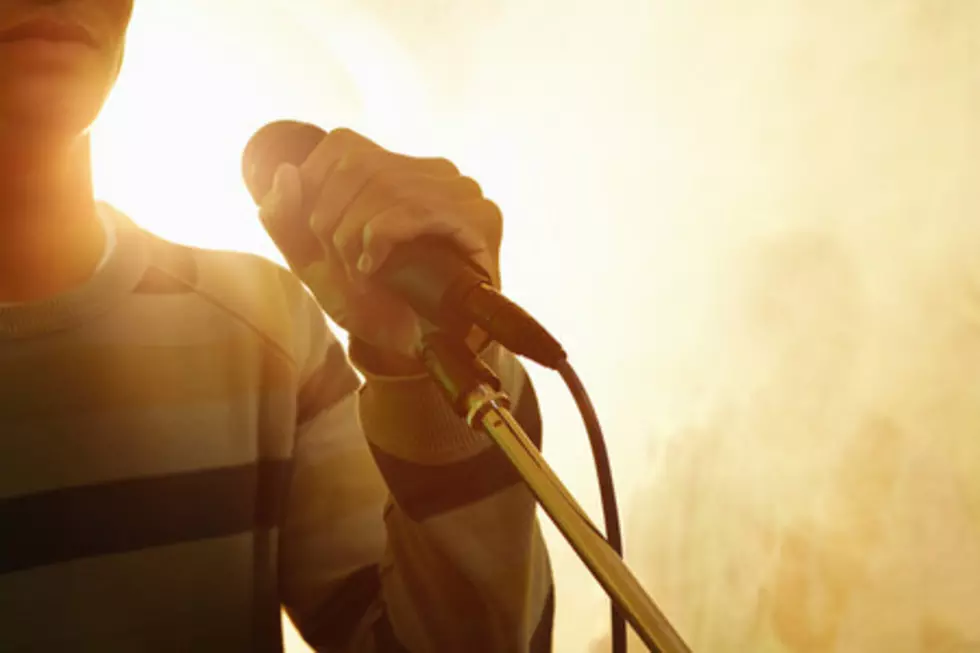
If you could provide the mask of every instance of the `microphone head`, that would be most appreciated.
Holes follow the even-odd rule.
[[[242,160],[242,170],[246,187],[257,205],[271,188],[276,169],[283,163],[290,163],[298,166],[302,164],[326,135],[325,131],[316,125],[298,121],[282,120],[267,124],[257,131],[249,140],[244,150]]]

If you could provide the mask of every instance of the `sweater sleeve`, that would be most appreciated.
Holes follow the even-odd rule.
[[[493,442],[456,416],[428,377],[384,378],[362,368],[366,381],[360,384],[342,347],[331,335],[320,310],[313,303],[306,378],[300,393],[294,468],[280,540],[280,591],[285,608],[305,640],[319,652],[550,652],[554,597],[551,569],[535,513],[535,501]],[[515,416],[540,447],[541,421],[534,390],[522,366],[512,355],[492,346],[485,354],[513,400]]]

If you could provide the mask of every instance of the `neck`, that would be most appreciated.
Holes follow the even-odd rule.
[[[0,163],[0,303],[36,301],[54,296],[84,283],[96,268],[105,246],[105,233],[96,213],[92,182],[89,140],[87,134],[59,147],[26,149],[19,156],[16,148],[7,148]]]

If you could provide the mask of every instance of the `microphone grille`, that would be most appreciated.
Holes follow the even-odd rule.
[[[281,163],[302,164],[326,135],[324,130],[314,124],[292,120],[282,120],[270,123],[262,127],[249,139],[242,156],[242,171],[246,187],[257,205],[271,188],[274,174]]]

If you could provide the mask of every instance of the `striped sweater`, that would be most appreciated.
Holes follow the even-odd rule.
[[[152,236],[113,210],[116,248],[88,283],[48,302],[0,307],[0,652],[9,653],[50,651],[155,652],[282,651],[281,607],[312,646],[321,651],[550,651],[553,598],[551,573],[532,498],[493,444],[453,414],[433,383],[426,378],[384,378],[356,363],[367,380],[362,384],[315,302],[290,272],[256,256],[183,247]],[[486,355],[512,396],[517,417],[540,445],[541,426],[535,395],[524,371],[512,356],[492,347]]]

